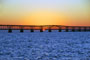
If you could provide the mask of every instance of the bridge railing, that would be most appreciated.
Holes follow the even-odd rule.
[[[20,30],[20,32],[24,32],[24,30],[31,30],[29,31],[34,32],[34,30],[40,30],[40,32],[43,32],[44,30],[48,30],[48,32],[52,32],[52,30],[59,30],[57,31],[62,32],[62,30],[66,31],[67,32],[71,32],[69,31],[75,32],[76,31],[81,32],[82,31],[87,32],[85,31],[90,31],[90,26],[69,26],[55,25],[0,25],[0,30],[8,30],[9,34],[10,32],[11,34],[12,30]],[[46,27],[46,28],[45,29],[45,27]]]

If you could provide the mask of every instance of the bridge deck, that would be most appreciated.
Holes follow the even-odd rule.
[[[20,32],[23,32],[23,30],[31,30],[32,33],[34,30],[40,30],[40,32],[43,32],[43,30],[49,30],[50,33],[51,31],[52,30],[59,30],[60,33],[62,30],[66,30],[67,33],[69,30],[76,31],[74,30],[83,31],[81,30],[86,31],[90,31],[90,26],[71,26],[57,25],[0,25],[0,30],[9,30],[7,31],[12,32],[12,30],[20,30]]]

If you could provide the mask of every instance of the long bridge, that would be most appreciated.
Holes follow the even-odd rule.
[[[71,32],[69,31],[74,32],[78,32],[76,31],[81,32],[83,31],[84,32],[90,31],[90,26],[71,26],[57,25],[0,25],[0,30],[8,30],[8,33],[12,33],[12,30],[20,30],[20,32],[24,32],[24,30],[30,30],[30,32],[34,32],[34,30],[40,30],[40,32],[45,32],[43,31],[48,30],[48,32],[52,32],[52,30],[58,30],[58,32],[63,32],[61,31],[65,30],[65,32]]]

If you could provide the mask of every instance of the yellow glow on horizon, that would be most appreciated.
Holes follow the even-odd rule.
[[[38,25],[55,25],[60,24],[61,25],[65,24],[66,21],[65,21],[67,18],[65,14],[63,13],[54,12],[50,11],[37,11],[35,12],[34,12],[27,14],[23,17],[23,20],[22,20],[24,24]]]

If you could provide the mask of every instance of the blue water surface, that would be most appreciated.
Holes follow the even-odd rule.
[[[19,30],[17,31],[14,30],[13,33],[8,33],[8,31],[7,30],[3,31],[5,30],[1,31],[0,32],[0,60],[90,60],[90,32],[59,32],[55,31],[51,32],[45,31],[40,33],[39,31],[34,31],[36,32],[32,33],[28,30],[27,29],[24,33],[20,33]]]

